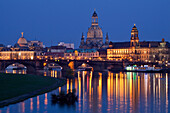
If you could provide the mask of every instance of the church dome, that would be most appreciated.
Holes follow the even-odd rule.
[[[22,37],[19,38],[17,44],[18,42],[19,46],[21,46],[22,47],[27,45],[27,40],[23,37],[23,32],[21,33],[22,35]]]
[[[88,31],[87,36],[87,38],[103,38],[103,34],[101,28],[98,26],[91,26]]]

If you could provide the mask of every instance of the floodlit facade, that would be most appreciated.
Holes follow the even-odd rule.
[[[43,44],[42,43],[38,41],[39,42],[32,41],[34,42],[30,41],[29,42],[24,38],[23,33],[23,32],[21,33],[22,35],[18,40],[16,44],[15,43],[14,47],[12,46],[2,47],[0,51],[0,60],[32,60],[36,58],[36,56],[41,56],[42,54],[42,49],[43,51],[42,46]]]
[[[168,62],[168,61],[170,57],[169,55],[170,55],[169,51],[170,49],[170,43],[165,41],[163,38],[162,41],[145,41],[139,42],[138,31],[136,27],[136,25],[133,26],[131,33],[131,38],[130,42],[110,42],[109,47],[107,50],[107,58],[108,60],[123,61],[135,61],[152,62],[160,62],[158,63]]]
[[[0,50],[0,60],[33,60],[35,57],[35,51],[30,51],[25,49],[13,50],[9,48],[3,48],[1,52]]]
[[[67,59],[69,59],[74,60],[74,59],[78,60],[91,59],[89,60],[94,59],[99,57],[99,52],[95,49],[75,49],[73,50],[66,50],[64,54],[64,58]]]

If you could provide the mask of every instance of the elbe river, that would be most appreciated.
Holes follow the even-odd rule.
[[[110,71],[106,72],[79,71],[75,73],[76,79],[67,79],[66,85],[50,92],[31,98],[19,103],[10,105],[0,109],[0,113],[73,113],[77,112],[82,113],[82,112],[89,113],[99,113],[104,112],[102,113],[124,112],[141,113],[145,112],[168,113],[170,112],[170,103],[169,105],[170,97],[170,74],[166,73],[145,73],[127,72],[123,72],[115,73]],[[76,89],[76,95],[78,95],[78,102],[72,105],[54,104],[51,101],[51,94],[53,93],[58,94],[62,91],[67,92],[69,88],[70,89]],[[47,71],[43,72],[44,76],[58,77],[62,77],[62,71],[57,71],[51,70],[53,71]],[[16,73],[27,73],[23,71],[15,72]]]

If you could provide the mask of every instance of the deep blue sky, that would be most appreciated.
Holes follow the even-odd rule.
[[[164,37],[166,41],[170,41],[170,0],[0,0],[0,43],[7,45],[14,45],[17,41],[20,36],[20,32],[24,32],[24,37],[28,40],[35,40],[35,38],[43,42],[47,46],[54,45],[61,41],[66,42],[71,42],[75,44],[75,48],[79,46],[82,32],[86,34],[91,24],[91,16],[95,8],[99,17],[99,24],[103,31],[104,37],[107,31],[109,34],[109,41],[130,41],[130,33],[134,23],[135,23],[139,31],[139,41],[150,40],[159,41]]]

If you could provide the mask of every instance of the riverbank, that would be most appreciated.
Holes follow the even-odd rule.
[[[0,73],[0,107],[7,106],[7,105],[16,103],[37,95],[39,95],[48,92],[57,88],[64,85],[67,82],[63,79],[59,79],[48,77],[35,75],[31,75],[25,74],[27,75],[19,74],[10,74]]]

